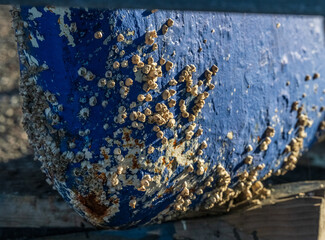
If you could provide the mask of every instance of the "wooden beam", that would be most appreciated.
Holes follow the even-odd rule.
[[[75,228],[69,234],[43,237],[39,239],[69,239],[73,238],[84,239],[100,239],[104,237],[116,239],[140,239],[145,236],[149,239],[156,239],[163,236],[168,236],[174,239],[213,239],[236,240],[271,240],[275,239],[288,240],[325,240],[324,193],[325,181],[309,181],[295,183],[283,184],[272,187],[272,197],[264,201],[259,205],[251,206],[236,210],[229,214],[220,216],[202,216],[198,218],[187,219],[155,225],[151,225],[122,231],[102,230],[97,231],[80,217],[62,200],[54,196],[43,198],[32,196],[0,195],[0,230],[6,229],[37,228],[45,227],[51,229],[57,229],[61,231],[68,228]]]
[[[267,240],[279,239],[288,240],[321,240],[320,236],[323,236],[323,229],[320,228],[320,223],[323,218],[324,199],[320,197],[304,197],[300,198],[294,198],[287,200],[280,201],[272,205],[262,206],[258,209],[251,210],[240,213],[232,214],[217,218],[226,222],[236,227],[245,233],[255,233],[255,236]]]
[[[65,202],[61,199],[55,196],[50,196],[47,198],[40,198],[36,196],[21,196],[0,194],[0,228],[38,228],[42,227],[53,228],[67,228],[85,226],[91,228],[93,227],[84,220]]]

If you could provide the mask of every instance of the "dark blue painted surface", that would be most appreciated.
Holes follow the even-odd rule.
[[[139,46],[146,55],[143,62],[151,55],[157,62],[161,56],[174,63],[174,69],[168,73],[163,66],[163,77],[158,79],[159,91],[150,91],[153,97],[153,102],[138,105],[135,110],[141,111],[146,107],[161,102],[167,103],[160,95],[172,78],[177,78],[186,65],[193,64],[197,67],[193,77],[194,83],[204,79],[204,72],[214,64],[219,66],[219,71],[212,81],[216,87],[212,90],[200,115],[194,122],[204,130],[204,134],[184,149],[185,151],[204,140],[209,144],[201,157],[209,165],[207,171],[201,176],[194,175],[188,177],[200,187],[209,176],[214,175],[213,165],[222,164],[232,177],[232,187],[236,182],[238,173],[252,168],[242,163],[246,156],[245,149],[249,143],[253,148],[253,167],[263,163],[267,166],[261,171],[258,179],[262,177],[271,170],[275,171],[281,167],[284,158],[283,151],[295,135],[296,123],[296,112],[291,111],[292,102],[298,101],[304,104],[309,118],[315,122],[306,131],[305,148],[314,141],[317,129],[324,116],[318,109],[323,105],[325,68],[324,41],[322,17],[299,17],[168,11],[160,11],[148,15],[145,10],[118,10],[72,9],[66,10],[22,7],[22,18],[29,24],[30,38],[27,53],[37,59],[39,65],[46,64],[49,68],[41,73],[36,81],[43,89],[55,94],[58,104],[64,105],[64,110],[59,112],[56,105],[50,105],[52,112],[60,115],[60,123],[53,127],[57,129],[65,129],[67,133],[65,138],[60,139],[60,152],[71,151],[75,153],[84,149],[92,153],[89,163],[102,164],[104,160],[99,148],[107,145],[105,138],[121,139],[122,134],[113,135],[121,127],[130,128],[131,122],[128,118],[124,124],[117,124],[112,120],[118,113],[118,107],[122,105],[126,106],[128,115],[134,110],[128,107],[132,101],[137,101],[137,95],[144,92],[141,84],[135,81],[126,100],[121,98],[118,86],[114,90],[98,88],[97,83],[100,78],[105,77],[108,56],[114,44],[120,50],[125,50],[126,54],[122,57],[118,54],[113,55],[114,61],[129,60],[129,67],[112,72],[114,77],[121,73],[123,80],[128,77],[135,78],[132,68],[131,58],[133,54],[139,54]],[[106,190],[108,199],[116,194],[119,199],[119,212],[102,225],[113,227],[129,226],[147,223],[172,203],[181,189],[176,187],[182,183],[179,178],[184,170],[184,166],[177,166],[167,181],[162,181],[165,187],[175,187],[175,191],[158,198],[156,193],[146,199],[146,193],[137,190],[135,186],[125,186],[116,192],[110,193]],[[62,196],[78,209],[71,200],[70,190],[89,194],[92,190],[92,185],[87,189],[80,189],[80,183],[73,174],[73,169],[80,167],[80,163],[70,163],[66,171],[66,183],[55,183]],[[134,130],[130,137],[144,141],[143,151],[150,145],[158,148],[162,145],[152,130],[152,125],[146,124],[144,130]],[[260,151],[258,139],[262,137],[268,125],[274,127],[275,134],[267,151]],[[144,46],[144,36],[146,31],[155,29],[158,33],[157,43],[159,47],[157,51],[152,51],[150,46]],[[96,75],[95,80],[88,82],[77,74],[79,67],[84,67]],[[176,99],[186,99],[194,104],[186,92],[184,82],[172,88],[177,90]],[[174,130],[178,133],[177,142],[184,138],[184,129],[171,130],[161,127],[168,139],[173,139]],[[140,167],[135,174],[128,170],[126,175],[136,175],[140,179],[147,173],[153,177],[158,174]],[[180,117],[179,107],[170,110],[182,126],[189,125],[188,121]],[[161,28],[168,18],[174,19],[174,24],[164,36],[161,32]],[[166,151],[156,152],[145,157],[154,164]],[[62,34],[61,26],[69,26],[76,22],[77,32],[67,31],[67,35]],[[79,117],[79,111],[86,106],[90,111],[89,119],[85,120]],[[130,195],[141,199],[134,210],[129,207]],[[321,78],[305,82],[305,76],[318,72]],[[88,100],[93,95],[97,95],[98,105],[89,107]],[[116,41],[117,33],[122,33],[131,44]],[[202,197],[197,196],[190,207],[192,209],[201,203]],[[78,131],[90,129],[90,134],[82,138]],[[97,31],[103,31],[103,38],[95,39],[93,34]],[[71,140],[75,142],[76,148],[68,150],[68,144]],[[108,171],[120,162],[113,159]],[[105,100],[109,102],[104,109],[100,103]],[[122,155],[128,154],[129,148],[122,149]],[[233,132],[233,139],[226,138],[229,132]],[[137,153],[139,165],[144,162]],[[105,123],[109,124],[109,129],[102,128]],[[152,200],[151,207],[143,207]],[[203,85],[201,91],[207,90],[207,86]],[[164,172],[161,175],[163,179],[168,175]],[[59,18],[60,13],[64,13],[63,18]],[[83,211],[79,209],[79,213],[84,215]],[[111,155],[116,144],[111,149]]]
[[[190,0],[177,0],[179,1],[169,0],[162,1],[154,0],[140,0],[136,1],[130,0],[121,1],[113,0],[109,1],[99,0],[50,0],[0,0],[0,4],[9,4],[32,5],[40,6],[53,5],[57,6],[80,7],[102,8],[113,9],[121,8],[138,9],[158,9],[181,10],[204,11],[232,12],[249,13],[263,13],[284,14],[325,15],[325,3],[321,0],[292,0],[288,1],[278,0],[248,0],[244,1],[238,0],[231,0],[227,1],[217,0],[202,0],[198,1]]]

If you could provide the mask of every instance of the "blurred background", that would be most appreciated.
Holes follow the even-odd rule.
[[[39,169],[40,165],[37,161],[33,161],[33,152],[29,146],[27,136],[23,129],[21,122],[22,114],[20,105],[19,90],[19,65],[14,33],[11,27],[11,23],[10,6],[6,5],[0,5],[0,193],[20,194],[33,193],[41,195],[56,194],[52,188],[45,183],[45,178]],[[0,216],[1,214],[1,206],[0,208]]]

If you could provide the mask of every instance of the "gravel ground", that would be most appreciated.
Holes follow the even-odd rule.
[[[11,25],[10,6],[0,5],[0,104],[0,162],[7,162],[11,160],[25,157],[32,154],[31,149],[28,144],[27,136],[22,127],[21,120],[22,114],[20,106],[20,100],[18,92],[19,74],[19,67],[16,44],[15,42],[14,35]]]
[[[21,100],[19,96],[19,77],[20,77],[16,43],[13,31],[11,27],[11,16],[9,11],[11,7],[6,5],[0,5],[0,193],[8,194],[31,195],[36,195],[41,197],[45,197],[49,195],[59,195],[45,182],[45,176],[40,170],[40,163],[37,161],[33,161],[33,153],[28,143],[27,135],[24,130],[21,123],[22,114],[21,107]],[[1,215],[1,207],[0,212]]]

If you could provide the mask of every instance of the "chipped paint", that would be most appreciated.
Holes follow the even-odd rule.
[[[58,7],[46,7],[44,8],[45,12],[49,11],[59,16],[58,21],[59,26],[61,31],[59,35],[60,37],[65,36],[69,42],[68,45],[70,45],[73,47],[75,47],[74,39],[72,35],[71,34],[69,25],[65,23],[64,18],[65,17],[67,17],[70,21],[71,19],[71,12],[68,8]]]
[[[39,47],[38,43],[36,39],[31,32],[30,34],[29,37],[30,35],[30,40],[33,47],[39,48]]]
[[[37,59],[31,55],[29,54],[25,51],[24,50],[24,55],[25,55],[28,61],[29,65],[34,65],[39,66],[39,63]]]
[[[42,17],[42,13],[35,8],[37,7],[33,7],[28,10],[28,11],[30,14],[28,18],[30,20],[34,20],[34,19]]]

